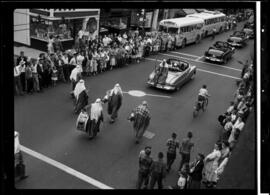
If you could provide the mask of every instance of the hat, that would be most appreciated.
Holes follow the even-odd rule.
[[[147,105],[147,101],[143,101],[142,104],[143,105]]]
[[[98,97],[95,102],[96,103],[100,103],[101,101],[100,97],[99,99]]]
[[[151,146],[147,146],[146,145],[145,150],[150,149],[150,151],[152,147]]]
[[[84,83],[84,80],[82,79],[78,82],[83,83]]]

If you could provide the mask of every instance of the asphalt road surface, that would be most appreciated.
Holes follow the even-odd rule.
[[[202,57],[204,53],[213,42],[218,40],[225,41],[232,31],[215,36],[214,40],[206,38],[196,45],[190,45],[175,52],[169,52],[152,56],[138,64],[135,63],[124,68],[112,70],[96,76],[85,78],[86,86],[89,90],[90,102],[105,95],[106,90],[110,89],[118,82],[121,86],[123,91],[139,90],[149,94],[143,97],[137,97],[124,93],[123,103],[117,121],[113,124],[109,124],[109,119],[106,110],[108,105],[104,105],[105,122],[97,137],[91,140],[83,133],[76,130],[75,125],[77,118],[73,113],[73,105],[69,95],[70,89],[70,84],[59,84],[54,88],[47,89],[42,93],[15,97],[15,128],[20,134],[20,141],[23,146],[34,151],[35,153],[23,153],[25,161],[27,173],[30,177],[25,180],[16,183],[16,189],[45,189],[49,188],[58,189],[97,189],[101,186],[98,181],[114,189],[134,189],[136,185],[138,166],[138,153],[147,145],[152,146],[152,155],[155,159],[159,151],[166,153],[166,140],[170,137],[172,132],[177,132],[179,141],[183,139],[189,131],[193,131],[195,147],[190,159],[193,160],[198,151],[207,154],[211,152],[220,134],[221,128],[217,120],[218,115],[222,113],[227,109],[236,89],[236,78],[240,77],[242,66],[236,60],[250,59],[250,49],[255,41],[250,39],[246,48],[236,50],[232,60],[226,65],[214,65],[210,63],[205,63]],[[168,92],[151,88],[146,85],[147,78],[159,60],[171,57],[182,57],[198,69],[195,79],[183,86],[179,92]],[[127,118],[133,108],[142,102],[145,99],[149,105],[152,119],[148,130],[153,137],[144,137],[140,144],[135,144],[133,129]],[[207,84],[209,92],[211,95],[206,112],[200,113],[198,117],[193,120],[192,113],[194,104],[199,90],[203,84]],[[177,171],[180,159],[178,154],[171,171],[166,178],[165,186],[174,185],[177,178]],[[36,152],[45,156],[40,157]]]

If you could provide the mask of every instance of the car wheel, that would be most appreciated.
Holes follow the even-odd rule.
[[[195,78],[195,74],[197,73],[194,72],[191,77],[190,79],[193,80]]]
[[[182,43],[181,48],[185,48],[186,44],[186,39],[184,39]]]

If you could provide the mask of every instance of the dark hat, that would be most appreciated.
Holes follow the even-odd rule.
[[[150,149],[150,151],[152,147],[151,146],[147,146],[146,145],[145,150]]]

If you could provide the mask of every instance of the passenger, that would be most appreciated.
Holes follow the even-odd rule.
[[[169,66],[166,61],[166,59],[164,59],[162,63],[159,66],[157,70],[157,73],[155,74],[154,81],[155,85],[159,84],[157,83],[164,84],[165,82],[168,74],[168,70]]]

